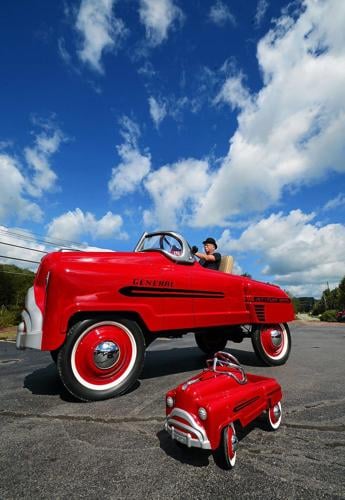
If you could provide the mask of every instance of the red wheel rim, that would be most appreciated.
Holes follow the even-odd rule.
[[[226,432],[226,446],[227,460],[229,464],[231,467],[235,465],[236,457],[236,453],[237,445],[238,441],[235,433],[233,424],[230,424],[227,429]]]
[[[79,382],[86,387],[95,390],[102,390],[115,387],[121,383],[132,370],[136,357],[137,351],[135,339],[129,329],[120,323],[112,322],[100,322],[87,329],[77,340],[73,348],[71,356],[71,364],[73,373]],[[102,367],[95,361],[97,349],[104,344],[116,346],[116,355],[111,363],[107,367]]]
[[[274,406],[269,408],[268,413],[269,420],[270,424],[273,429],[277,429],[280,425],[282,416],[281,404],[280,402],[275,405]]]
[[[285,328],[280,325],[272,325],[263,327],[262,328],[260,334],[261,345],[267,356],[273,358],[278,359],[284,356],[286,352],[288,345],[288,341]]]

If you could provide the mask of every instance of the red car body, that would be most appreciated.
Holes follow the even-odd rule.
[[[282,392],[281,387],[275,379],[251,374],[246,374],[236,359],[228,353],[217,352],[213,360],[208,360],[208,368],[169,391],[166,395],[166,418],[165,429],[176,442],[189,448],[193,447],[211,450],[219,455],[224,459],[223,464],[230,468],[235,465],[238,443],[235,428],[238,424],[243,428],[262,414],[266,417],[267,427],[271,430],[275,430],[280,426],[282,414],[281,406]]]
[[[93,400],[108,398],[124,392],[137,380],[143,365],[145,348],[158,336],[179,336],[194,331],[197,344],[204,352],[212,354],[216,351],[224,348],[228,340],[239,342],[246,336],[251,337],[255,351],[266,364],[283,364],[289,356],[291,341],[287,322],[295,319],[291,301],[285,292],[275,285],[262,283],[248,278],[203,268],[195,260],[189,245],[181,235],[171,232],[143,233],[134,252],[96,252],[62,251],[50,253],[42,259],[33,286],[27,293],[25,308],[22,314],[23,320],[18,327],[17,348],[33,348],[51,352],[64,384],[70,392],[80,399]]]

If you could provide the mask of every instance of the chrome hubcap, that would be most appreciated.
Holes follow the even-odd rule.
[[[278,420],[280,418],[281,412],[279,405],[275,405],[273,409],[273,413],[276,420]]]
[[[280,346],[280,345],[282,341],[282,335],[281,331],[277,330],[272,330],[271,333],[271,340],[273,345],[277,347]]]
[[[118,345],[114,342],[108,341],[104,341],[96,346],[94,350],[93,356],[95,365],[100,369],[108,369],[113,367],[117,362],[119,358],[120,354],[120,350]]]
[[[237,451],[238,447],[238,440],[237,436],[233,434],[231,439],[232,441],[232,449],[234,453]]]

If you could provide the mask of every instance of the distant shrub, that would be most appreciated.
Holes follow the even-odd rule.
[[[0,308],[0,328],[6,328],[9,326],[14,326],[19,324],[21,320],[21,307],[15,306],[10,307],[6,307],[2,305]]]
[[[10,310],[4,307],[0,307],[0,328],[3,328],[11,326],[18,324],[18,314],[17,310]]]
[[[336,316],[337,310],[327,310],[319,316],[321,321],[330,322],[335,322],[337,321]]]

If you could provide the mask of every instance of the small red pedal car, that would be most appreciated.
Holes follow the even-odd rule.
[[[215,451],[215,458],[226,468],[230,469],[235,466],[238,441],[234,425],[240,424],[242,429],[263,413],[268,430],[275,430],[279,428],[282,417],[282,410],[281,406],[282,392],[281,387],[275,379],[246,373],[234,356],[225,352],[217,352],[213,359],[208,360],[206,369],[170,391],[166,395],[166,418],[165,429],[176,442],[189,448],[193,447]]]

